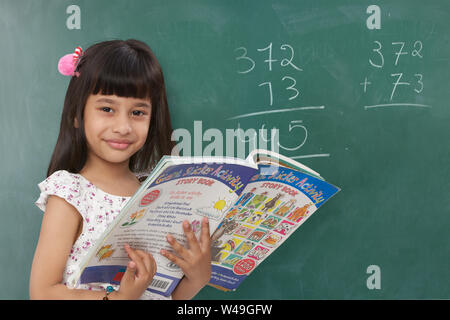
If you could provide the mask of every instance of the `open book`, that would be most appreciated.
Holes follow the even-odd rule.
[[[190,221],[193,231],[199,236],[202,217],[208,217],[212,242],[211,252],[212,270],[211,285],[224,290],[235,290],[248,275],[281,244],[328,199],[338,192],[338,188],[326,182],[318,173],[303,165],[279,154],[264,150],[253,150],[246,160],[223,157],[186,157],[164,156],[82,261],[81,269],[69,278],[69,284],[100,282],[119,284],[129,259],[123,245],[127,243],[134,249],[139,249],[152,253],[158,265],[156,275],[147,290],[166,296],[170,295],[183,276],[181,269],[159,253],[161,249],[173,251],[165,239],[169,232],[182,244],[187,244],[181,224],[184,220]]]

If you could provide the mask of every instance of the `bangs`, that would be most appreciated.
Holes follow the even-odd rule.
[[[90,61],[94,67],[91,76],[91,94],[115,95],[122,97],[130,97],[153,100],[159,89],[160,78],[155,70],[152,70],[152,63],[149,59],[148,53],[145,54],[127,47],[120,47],[109,50],[105,50],[104,55],[97,55],[99,61]]]

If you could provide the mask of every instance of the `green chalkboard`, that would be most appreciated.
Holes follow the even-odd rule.
[[[57,136],[64,97],[69,79],[59,74],[56,67],[59,58],[79,45],[84,48],[103,40],[136,38],[149,44],[163,67],[172,119],[177,137],[191,139],[191,153],[247,154],[254,140],[260,146],[272,147],[312,168],[343,190],[306,222],[291,239],[271,256],[234,292],[224,293],[208,286],[197,295],[198,299],[397,299],[450,298],[449,280],[450,244],[448,237],[450,222],[450,154],[448,145],[450,113],[450,3],[445,0],[417,0],[375,1],[327,0],[282,1],[164,0],[129,1],[113,0],[77,1],[69,0],[1,0],[0,5],[0,111],[1,178],[0,183],[0,269],[2,273],[0,299],[27,299],[30,268],[43,214],[34,204],[39,194],[37,183],[43,180]],[[244,141],[245,151],[239,150],[238,139]]]

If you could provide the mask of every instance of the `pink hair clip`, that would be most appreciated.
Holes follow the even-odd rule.
[[[81,47],[78,46],[75,50],[74,53],[65,55],[61,57],[58,63],[58,69],[61,74],[68,76],[74,76],[79,77],[80,73],[75,71],[77,65],[80,57],[81,57],[83,52]]]

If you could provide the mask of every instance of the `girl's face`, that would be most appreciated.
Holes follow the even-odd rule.
[[[131,156],[137,152],[144,144],[146,140],[150,124],[151,110],[151,104],[150,100],[125,97],[120,97],[113,95],[92,94],[88,97],[84,111],[84,124],[88,150],[88,158],[93,157],[110,163],[117,164],[127,163]]]

